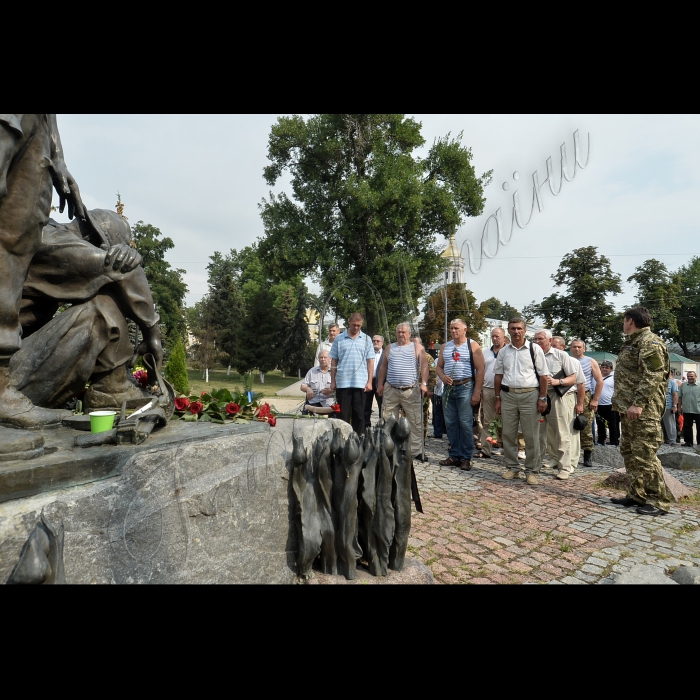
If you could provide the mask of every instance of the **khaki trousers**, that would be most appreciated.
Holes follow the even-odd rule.
[[[576,399],[576,393],[571,391],[561,397],[554,391],[548,392],[551,403],[551,411],[545,418],[545,422],[540,424],[540,448],[543,463],[550,467],[569,472],[573,471],[571,451],[572,449],[574,410]]]
[[[522,468],[517,458],[518,448],[518,424],[520,424],[525,445],[526,458],[524,465],[525,471],[537,473],[541,470],[541,464],[539,444],[539,415],[537,408],[539,389],[523,393],[517,393],[512,390],[508,392],[501,392],[501,415],[503,426],[503,434],[504,454],[508,469],[517,472]]]
[[[482,392],[480,412],[481,416],[481,429],[479,437],[482,453],[491,456],[492,444],[486,440],[490,436],[489,427],[490,422],[495,419],[496,415],[495,406],[495,388],[483,387]],[[502,442],[502,429],[498,430],[498,440]]]
[[[382,417],[394,416],[398,420],[401,414],[405,415],[411,428],[411,446],[412,454],[421,454],[423,449],[422,434],[422,402],[419,383],[408,389],[399,390],[385,382],[382,406]]]

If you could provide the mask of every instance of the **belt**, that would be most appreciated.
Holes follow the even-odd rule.
[[[458,386],[472,381],[471,377],[462,380],[454,381],[453,380],[452,386]]]
[[[526,393],[534,391],[537,391],[538,387],[530,388],[514,388],[501,385],[501,390],[506,392],[522,393]]]
[[[398,390],[406,390],[415,387],[416,383],[415,381],[412,385],[405,386],[397,386],[393,385],[388,382],[385,382],[390,386]]]

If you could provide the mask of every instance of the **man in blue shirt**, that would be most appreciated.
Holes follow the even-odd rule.
[[[351,424],[354,432],[361,436],[364,426],[365,392],[372,391],[375,352],[370,338],[361,329],[364,319],[361,313],[355,312],[348,318],[348,329],[338,336],[331,347],[331,390],[335,391],[340,410],[339,418]]]

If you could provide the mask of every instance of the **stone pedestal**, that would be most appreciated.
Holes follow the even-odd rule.
[[[17,482],[25,484],[0,505],[0,581],[5,582],[18,559],[22,547],[43,512],[49,521],[63,524],[66,583],[291,583],[296,580],[295,563],[296,540],[290,482],[293,429],[309,445],[321,431],[330,430],[329,420],[295,420],[279,418],[275,429],[262,422],[243,426],[221,426],[175,422],[138,447],[67,448],[70,441],[65,437],[62,449],[41,458],[25,472],[16,465],[5,466],[5,496]],[[42,468],[49,481],[32,481]],[[63,461],[46,461],[62,452]],[[93,472],[87,469],[85,460],[93,460]],[[350,426],[343,423],[343,431],[349,434]],[[51,474],[63,476],[51,481]]]

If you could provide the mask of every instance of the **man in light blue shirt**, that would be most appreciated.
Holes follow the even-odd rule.
[[[348,329],[338,336],[331,347],[331,389],[335,391],[340,410],[339,418],[351,424],[354,432],[361,436],[364,426],[365,392],[371,392],[373,387],[374,365],[375,352],[370,338],[360,330],[365,319],[361,313],[355,312],[348,318]]]

